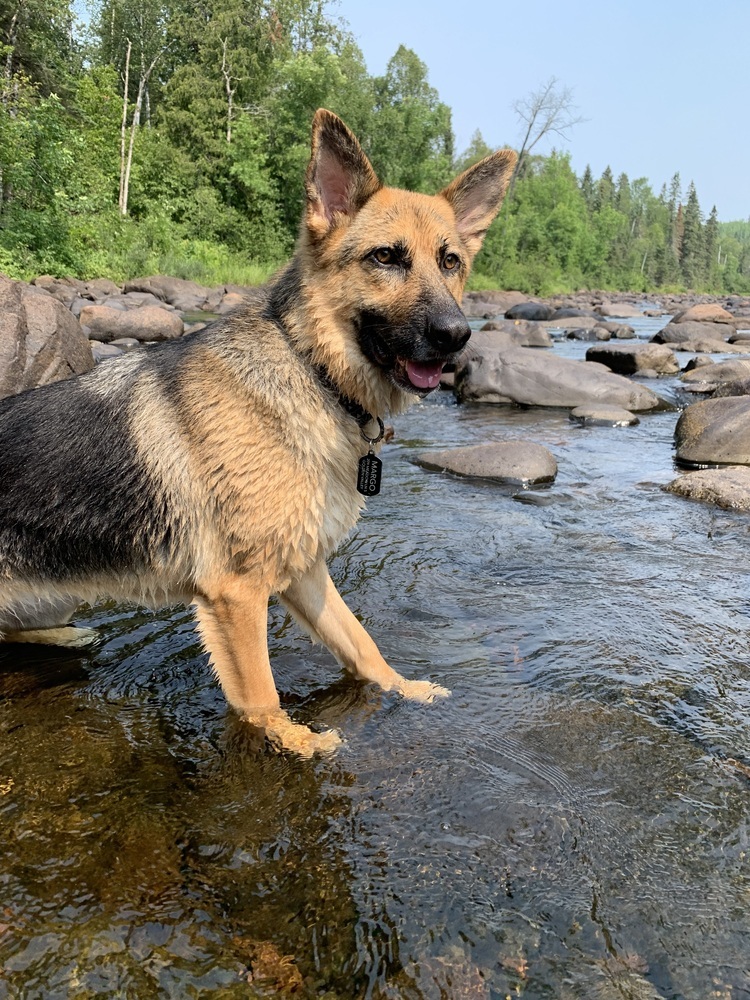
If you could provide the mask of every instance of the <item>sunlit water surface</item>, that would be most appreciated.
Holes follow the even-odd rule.
[[[384,489],[332,562],[332,575],[391,663],[408,676],[432,679],[453,689],[452,699],[420,707],[346,681],[325,649],[313,648],[275,606],[269,615],[272,660],[284,703],[299,718],[338,728],[346,742],[334,758],[308,762],[267,751],[225,707],[186,609],[155,612],[110,604],[84,611],[77,620],[101,628],[104,644],[92,660],[5,647],[0,666],[0,998],[148,997],[507,998],[750,998],[750,887],[746,860],[750,806],[750,518],[665,495],[659,487],[673,478],[674,411],[644,416],[637,428],[579,428],[562,411],[458,406],[443,392],[396,421],[396,440],[384,450]],[[424,449],[520,437],[545,444],[559,460],[559,476],[551,490],[523,493],[424,471],[412,461]],[[565,344],[555,349],[581,358],[587,345]],[[674,399],[674,379],[650,385]]]

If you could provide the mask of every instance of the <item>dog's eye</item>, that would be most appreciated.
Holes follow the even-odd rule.
[[[380,247],[373,251],[372,258],[378,263],[382,265],[392,265],[397,263],[397,256],[393,249],[386,247]]]
[[[456,269],[460,263],[459,257],[455,254],[451,253],[447,253],[443,258],[442,264],[444,269],[451,271]]]

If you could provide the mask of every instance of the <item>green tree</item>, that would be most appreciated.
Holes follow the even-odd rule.
[[[696,288],[702,285],[705,279],[705,264],[706,258],[702,216],[695,187],[692,181],[689,186],[687,204],[684,211],[683,224],[683,235],[680,250],[679,260],[683,278],[688,287]]]

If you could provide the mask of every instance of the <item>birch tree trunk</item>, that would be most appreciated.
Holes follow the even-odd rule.
[[[118,205],[122,215],[125,215],[127,211],[124,200],[125,180],[126,146],[127,119],[128,103],[129,81],[129,69],[132,44],[128,38],[125,64],[124,79],[123,110],[122,116],[121,133],[120,174],[120,179]]]

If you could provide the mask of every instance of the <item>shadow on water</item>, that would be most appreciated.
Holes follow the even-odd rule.
[[[396,442],[385,451],[384,489],[331,565],[334,578],[390,660],[408,675],[433,678],[453,689],[451,700],[419,707],[342,680],[327,651],[310,646],[275,606],[270,611],[271,658],[286,705],[302,719],[339,728],[346,742],[335,758],[309,763],[271,752],[226,710],[185,609],[156,612],[107,604],[82,612],[80,620],[101,630],[104,644],[89,660],[5,646],[0,655],[0,997],[316,997],[385,1000],[540,998],[574,1000],[750,998],[747,854],[750,784],[749,519],[665,495],[659,486],[673,478],[673,412],[644,416],[634,429],[579,428],[562,412],[458,407],[440,395],[398,420]],[[515,494],[421,470],[412,460],[422,448],[526,437],[551,448],[561,469],[551,490]]]

